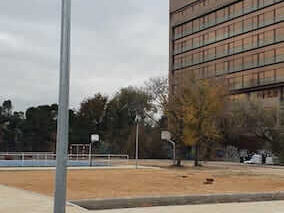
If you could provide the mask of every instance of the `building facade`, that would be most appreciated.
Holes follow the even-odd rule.
[[[284,0],[170,0],[170,67],[169,72],[170,92],[173,96],[177,91],[179,87],[184,86],[185,82],[185,74],[191,72],[199,78],[220,78],[225,81],[230,91],[232,98],[248,98],[255,97],[261,100],[265,106],[270,107],[275,106],[279,115],[279,124],[284,126],[284,32]]]

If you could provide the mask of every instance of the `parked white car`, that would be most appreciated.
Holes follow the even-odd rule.
[[[279,158],[275,156],[270,156],[266,157],[266,159],[265,164],[270,165],[275,165],[279,164]]]
[[[262,164],[262,156],[258,154],[254,154],[250,160],[246,161],[243,162],[246,164]]]

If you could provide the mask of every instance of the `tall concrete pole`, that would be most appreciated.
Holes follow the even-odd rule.
[[[60,74],[59,97],[59,107],[58,111],[57,132],[56,168],[55,196],[54,199],[54,213],[65,213],[66,197],[66,184],[68,151],[69,110],[69,99],[70,65],[70,42],[71,20],[71,0],[62,0],[61,29],[61,39],[60,62]]]

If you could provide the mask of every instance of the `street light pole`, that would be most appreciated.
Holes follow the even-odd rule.
[[[57,136],[56,165],[56,179],[55,186],[54,209],[54,213],[65,213],[66,197],[66,170],[68,155],[68,140],[69,118],[69,96],[70,74],[70,42],[71,20],[71,0],[62,0],[61,7],[62,7],[61,22],[61,39],[60,62],[60,74],[59,97],[59,102],[57,128]]]
[[[92,167],[92,142],[90,142],[89,147],[89,166]]]

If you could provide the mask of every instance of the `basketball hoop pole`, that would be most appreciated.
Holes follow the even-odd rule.
[[[61,0],[61,4],[62,9],[61,14],[61,39],[60,62],[60,74],[59,97],[58,117],[57,126],[57,139],[56,162],[56,180],[55,185],[54,208],[54,213],[65,213],[66,199],[66,168],[67,164],[68,140],[69,118],[69,99],[70,65],[70,42],[71,20],[71,0]]]

